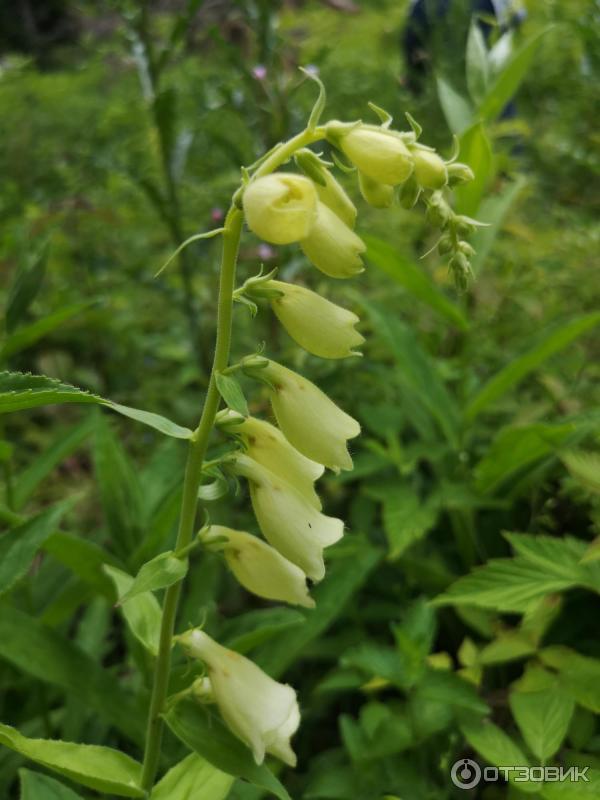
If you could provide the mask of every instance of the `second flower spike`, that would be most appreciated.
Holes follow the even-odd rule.
[[[271,305],[275,314],[290,336],[302,347],[312,354],[323,358],[337,359],[359,354],[352,348],[359,347],[364,341],[364,337],[356,331],[354,326],[360,321],[357,315],[331,302],[305,287],[271,279],[265,286],[280,293],[271,299]]]

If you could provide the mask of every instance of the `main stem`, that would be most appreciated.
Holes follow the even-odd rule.
[[[190,441],[185,472],[182,502],[176,549],[180,550],[191,543],[194,533],[199,489],[203,464],[209,439],[220,404],[220,397],[216,384],[216,374],[228,366],[231,338],[233,301],[237,259],[244,214],[234,202],[225,219],[219,291],[215,353],[206,397],[200,421]],[[159,765],[163,727],[162,715],[167,695],[170,668],[172,641],[182,581],[167,588],[164,599],[160,635],[148,719],[146,741],[141,783],[142,789],[148,792],[152,789]],[[254,174],[253,179],[269,173],[285,162],[299,149],[323,137],[322,129],[304,131],[291,139],[263,162]]]

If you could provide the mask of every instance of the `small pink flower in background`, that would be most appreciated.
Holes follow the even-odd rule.
[[[218,222],[224,219],[224,213],[222,209],[217,207],[216,207],[211,210],[211,220],[214,222]]]
[[[258,63],[252,70],[252,75],[256,80],[261,81],[265,80],[267,76],[267,68],[263,65]]]
[[[318,76],[319,74],[319,69],[316,65],[312,64],[309,64],[304,68],[306,72],[314,76]]]
[[[258,256],[261,261],[266,261],[272,259],[275,255],[275,251],[272,247],[267,244],[262,243],[258,246],[257,253],[258,251]]]

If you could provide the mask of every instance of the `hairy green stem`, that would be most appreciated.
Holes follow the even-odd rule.
[[[223,234],[223,246],[220,279],[215,353],[206,397],[200,421],[190,441],[184,480],[182,504],[176,547],[176,551],[184,550],[191,543],[194,533],[202,468],[210,436],[220,404],[220,398],[216,383],[216,373],[223,371],[228,366],[231,338],[233,302],[237,258],[244,214],[234,201],[226,219]],[[164,598],[159,644],[149,711],[141,787],[149,793],[155,780],[160,758],[163,727],[163,715],[168,689],[172,643],[182,581],[167,588]],[[263,162],[254,174],[252,179],[268,174],[284,163],[299,149],[323,137],[322,129],[304,131],[291,139]]]

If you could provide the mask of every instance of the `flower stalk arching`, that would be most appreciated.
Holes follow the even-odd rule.
[[[259,299],[269,299],[279,319],[299,345],[321,358],[343,358],[358,354],[352,348],[364,339],[354,328],[357,316],[306,289],[274,280],[274,273],[248,280],[237,290],[235,284],[237,260],[244,219],[262,239],[276,243],[297,243],[313,266],[331,277],[343,280],[362,271],[363,242],[353,231],[356,208],[327,169],[329,163],[307,155],[306,147],[325,138],[355,164],[363,181],[362,192],[373,205],[388,206],[397,187],[409,186],[414,203],[422,193],[429,217],[448,240],[452,268],[467,280],[469,250],[461,239],[477,222],[454,214],[442,196],[452,168],[455,181],[468,179],[467,167],[442,161],[430,147],[416,144],[421,128],[411,121],[412,132],[390,131],[391,117],[378,108],[382,126],[332,122],[320,127],[314,112],[306,130],[274,148],[249,169],[242,170],[242,183],[234,194],[223,228],[195,237],[223,236],[218,299],[215,352],[201,418],[189,441],[175,554],[184,555],[198,543],[221,550],[240,583],[256,595],[311,607],[305,579],[321,580],[325,572],[323,550],[343,537],[344,521],[324,515],[313,484],[326,466],[334,472],[353,467],[347,442],[359,434],[361,426],[308,379],[259,354],[244,357],[237,365],[229,366],[234,301],[245,302],[253,312]],[[175,638],[207,666],[220,712],[234,734],[250,746],[258,764],[268,751],[291,765],[296,761],[289,742],[300,721],[294,689],[275,682],[250,662],[216,643],[199,630],[173,637],[183,577],[165,590],[158,650],[150,703],[141,786],[148,794],[152,789],[159,764],[172,649]],[[195,539],[196,517],[210,434],[216,425],[243,448],[220,458],[219,469],[247,478],[256,519],[268,544],[246,532],[206,525]],[[239,369],[267,386],[278,427],[250,417],[244,397],[230,399],[231,374]],[[266,728],[259,709],[249,707],[243,691],[233,703],[218,665],[227,662],[256,686],[271,718]],[[298,165],[306,174],[275,171],[301,153]],[[328,335],[327,347],[315,336],[315,325]],[[231,409],[218,414],[223,393]],[[260,584],[262,568],[271,576]],[[321,179],[313,183],[315,169]]]
[[[227,369],[230,350],[234,291],[238,252],[243,222],[243,213],[238,204],[240,194],[238,189],[226,218],[222,233],[223,240],[219,288],[215,352],[205,401],[199,423],[190,441],[185,471],[180,519],[175,550],[184,550],[193,540],[203,462],[220,403],[220,397],[216,383],[216,373]],[[174,627],[182,585],[182,580],[166,589],[164,598],[158,651],[149,710],[141,785],[144,790],[151,791],[159,765],[163,725],[162,715],[167,695]],[[260,164],[250,181],[269,174],[291,158],[296,151],[324,137],[323,131],[317,128],[303,131],[275,150]]]

